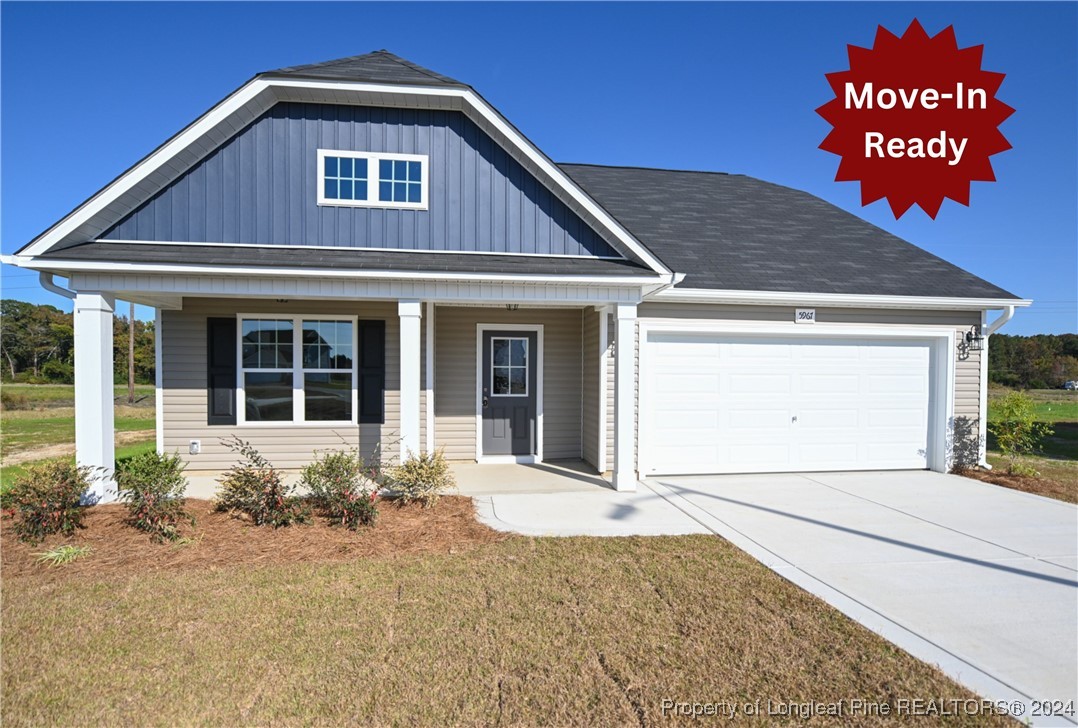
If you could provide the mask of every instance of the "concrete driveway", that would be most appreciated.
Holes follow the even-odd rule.
[[[1071,505],[947,474],[912,472],[673,477],[649,479],[645,484],[688,514],[785,576],[925,661],[936,664],[954,678],[987,698],[1024,701],[1015,716],[1038,725],[1075,725],[1074,718],[1037,718],[1031,700],[1078,701],[1078,509]]]

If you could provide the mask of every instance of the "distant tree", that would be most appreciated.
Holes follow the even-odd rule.
[[[143,321],[136,319],[134,327],[134,382],[142,384],[149,384],[155,382],[155,342],[154,323],[150,321]],[[128,382],[129,317],[115,317],[114,322],[114,383],[123,384]]]
[[[1020,389],[1058,388],[1067,380],[1078,378],[1075,363],[1078,358],[1078,334],[1018,336],[996,334],[991,337],[989,343],[989,382]]]
[[[0,342],[8,368],[7,373],[13,378],[20,372],[29,369],[34,377],[40,377],[43,363],[55,359],[67,362],[73,350],[73,329],[71,316],[50,305],[37,305],[5,298],[0,304],[0,314],[2,318]]]

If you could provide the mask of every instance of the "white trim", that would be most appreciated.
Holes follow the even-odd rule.
[[[476,327],[475,406],[475,440],[476,462],[484,463],[509,462],[503,458],[533,458],[529,460],[512,460],[512,462],[526,462],[537,463],[543,461],[544,425],[544,324],[534,324],[506,323],[501,324],[487,323],[477,323]],[[489,330],[535,332],[537,336],[536,357],[537,364],[536,379],[536,453],[532,456],[483,456],[482,397],[483,349],[482,344],[484,332]]]
[[[783,292],[666,288],[645,298],[649,301],[696,303],[711,303],[808,306],[919,309],[976,310],[1005,308],[1011,306],[1025,307],[1032,304],[1032,300],[976,298],[940,297]]]
[[[312,313],[308,314],[270,313],[252,313],[242,312],[234,314],[237,320],[236,345],[237,379],[236,386],[237,416],[236,426],[265,429],[350,427],[358,425],[358,315]],[[256,320],[290,320],[293,325],[293,368],[247,368],[243,366],[243,319]],[[302,329],[304,321],[349,321],[352,325],[352,366],[350,370],[336,369],[304,369],[302,362]],[[292,398],[293,418],[289,421],[247,421],[246,415],[245,378],[246,373],[290,373],[292,377]],[[352,419],[339,421],[305,420],[305,394],[304,377],[306,373],[318,374],[333,373],[350,373],[352,378],[351,395]]]
[[[330,268],[290,268],[275,266],[257,267],[221,265],[159,264],[41,259],[25,259],[20,255],[4,261],[22,268],[38,270],[58,270],[78,272],[191,274],[202,275],[273,277],[302,277],[395,280],[476,281],[504,281],[574,283],[581,285],[596,284],[626,285],[639,287],[655,282],[656,278],[641,276],[586,276],[496,273],[459,273],[440,271],[345,270]]]
[[[195,246],[208,247],[248,248],[255,249],[325,250],[424,254],[479,255],[490,257],[512,257],[618,261],[626,259],[621,256],[607,256],[576,254],[558,254],[511,252],[492,250],[453,250],[385,247],[290,244],[250,243],[205,242],[185,241],[163,241],[97,238],[89,242],[100,243],[134,245],[153,245],[189,247]]]
[[[979,354],[979,397],[978,420],[978,465],[987,466],[987,429],[988,407],[988,375],[989,347],[990,337],[988,333],[988,311],[982,311],[979,333],[984,337],[983,346]]]
[[[649,357],[648,336],[652,331],[718,334],[746,337],[759,336],[797,337],[807,339],[846,338],[875,339],[902,339],[932,342],[932,350],[930,366],[935,375],[932,385],[928,439],[929,447],[927,462],[930,469],[939,472],[949,472],[953,459],[954,395],[956,333],[954,328],[826,323],[819,323],[814,326],[800,326],[793,322],[717,321],[666,319],[642,319],[640,326],[640,392],[639,471],[650,477],[650,453],[647,448],[651,423],[646,415],[648,404],[654,396]]]
[[[610,356],[609,337],[609,313],[605,306],[596,309],[600,318],[599,327],[599,433],[597,464],[600,473],[605,473],[609,468],[607,461],[607,428],[608,422],[607,409],[608,361]]]
[[[542,462],[536,455],[489,455],[477,457],[477,463],[484,464],[536,464]]]
[[[381,153],[324,149],[317,149],[317,206],[424,210],[428,209],[428,176],[429,155],[393,153]],[[360,159],[366,160],[368,164],[367,175],[365,182],[367,186],[367,196],[364,200],[354,199],[325,198],[325,157]],[[380,174],[380,161],[390,161],[419,162],[421,171],[420,182],[421,193],[419,202],[384,200],[380,199],[380,185],[382,181]]]
[[[426,441],[426,454],[432,454],[436,451],[435,438],[435,332],[435,310],[437,305],[429,300],[426,304],[426,315],[425,328],[426,342],[425,363],[426,369],[425,374],[426,404],[425,419]]]
[[[471,89],[403,86],[349,82],[333,82],[306,80],[287,80],[259,77],[244,85],[182,131],[58,222],[21,253],[28,255],[38,255],[46,251],[162,167],[171,159],[265,92],[273,93],[275,88],[323,89],[338,92],[369,93],[384,98],[399,94],[420,97],[457,98],[465,103],[463,110],[467,115],[469,107],[520,152],[578,205],[589,213],[618,240],[655,272],[665,275],[673,274],[653,254],[495,110]],[[280,98],[279,94],[274,97],[274,103]]]
[[[636,357],[639,345],[637,304],[617,304],[614,309],[615,317],[615,428],[614,458],[611,481],[616,491],[635,491],[638,482],[636,414],[638,403],[636,388]]]
[[[421,414],[420,409],[421,328],[422,306],[419,300],[403,299],[398,301],[399,337],[399,415],[400,461],[404,462],[411,455],[421,454],[420,431]]]
[[[155,362],[155,417],[156,439],[156,450],[158,454],[164,454],[164,434],[163,369],[164,363],[163,354],[162,310],[156,307],[154,320],[155,328],[154,342]]]
[[[73,306],[74,348],[75,447],[77,464],[95,469],[89,474],[90,486],[84,498],[85,502],[102,502],[114,500],[117,496],[113,478],[115,464],[113,374],[114,364],[113,333],[115,298],[112,294],[96,291],[78,291]]]

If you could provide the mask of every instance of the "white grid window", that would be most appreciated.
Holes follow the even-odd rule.
[[[491,337],[491,392],[493,396],[528,396],[528,345],[529,341],[527,337]]]
[[[356,319],[349,317],[266,317],[241,315],[239,328],[240,386],[242,423],[355,423],[357,404],[355,343],[356,337]]]
[[[318,149],[317,154],[318,186],[317,203],[323,206],[351,206],[427,210],[428,173],[429,159],[428,155],[377,153]]]

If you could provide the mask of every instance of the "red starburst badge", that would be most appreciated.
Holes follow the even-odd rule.
[[[1015,111],[995,97],[1005,74],[981,70],[983,44],[959,50],[952,26],[930,38],[915,18],[900,39],[880,25],[872,49],[848,45],[850,69],[826,75],[836,97],[816,111],[834,127],[818,148],[841,156],[835,181],[861,181],[862,206],[885,197],[897,219],[916,203],[934,220],[945,197],[968,206],[971,181],[996,181],[989,157],[1012,147],[997,127]]]

